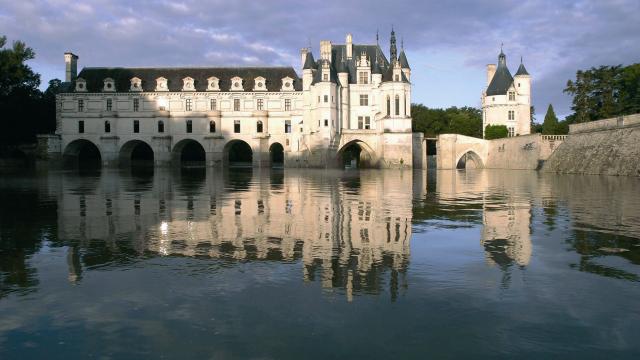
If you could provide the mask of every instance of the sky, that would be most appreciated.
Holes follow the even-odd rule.
[[[486,86],[486,63],[496,63],[502,43],[512,75],[517,70],[521,56],[532,78],[532,100],[538,122],[542,122],[547,106],[552,103],[560,118],[570,114],[571,98],[563,93],[567,80],[574,78],[577,70],[603,65],[630,64],[640,62],[640,0],[598,0],[590,1],[536,0],[448,1],[360,0],[342,1],[218,0],[176,1],[126,0],[0,0],[0,35],[8,36],[8,41],[21,40],[34,49],[37,57],[28,63],[42,76],[43,85],[53,78],[64,78],[64,52],[71,51],[79,56],[79,68],[99,66],[224,66],[277,65],[292,66],[300,73],[300,49],[310,46],[317,59],[320,39],[343,45],[346,33],[353,33],[354,43],[374,44],[379,30],[381,46],[388,58],[390,29],[394,26],[400,43],[402,39],[412,69],[413,101],[431,107],[467,106],[480,107],[480,93]]]

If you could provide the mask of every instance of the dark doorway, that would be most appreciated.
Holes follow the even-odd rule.
[[[279,143],[274,143],[269,147],[271,166],[274,167],[283,167],[284,163],[284,150],[283,146]]]
[[[253,156],[251,147],[247,143],[243,141],[238,140],[234,141],[228,145],[228,160],[229,166],[244,167],[248,167],[252,166]]]

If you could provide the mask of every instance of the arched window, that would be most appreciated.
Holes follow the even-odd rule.
[[[161,120],[159,120],[157,124],[158,133],[164,133],[164,122]]]
[[[104,132],[106,133],[110,133],[111,128],[110,121],[109,122],[108,120],[104,122]]]
[[[187,120],[186,123],[186,132],[188,133],[192,133],[192,120]]]
[[[395,115],[398,116],[399,116],[400,106],[400,100],[399,95],[396,95],[395,98]]]
[[[387,96],[386,101],[386,110],[387,116],[390,116],[391,111],[390,108],[391,104],[390,103],[390,96]]]
[[[209,129],[210,133],[215,133],[216,131],[216,125],[215,120],[214,122],[213,120],[209,122]]]
[[[261,121],[257,121],[256,126],[256,132],[258,133],[262,133],[263,131],[263,122]]]

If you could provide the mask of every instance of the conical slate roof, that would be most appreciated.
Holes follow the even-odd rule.
[[[486,93],[488,96],[499,95],[505,95],[510,87],[513,83],[513,78],[506,64],[506,57],[502,51],[500,52],[498,66],[494,75],[487,89]]]
[[[309,51],[306,56],[305,61],[303,68],[303,70],[311,69],[315,69],[316,67],[316,63],[311,52]]]
[[[399,61],[402,69],[411,69],[408,63],[407,57],[406,56],[404,50],[402,50],[399,57]]]
[[[526,69],[523,63],[521,61],[521,63],[515,75],[515,76],[522,75],[529,75],[529,74]]]

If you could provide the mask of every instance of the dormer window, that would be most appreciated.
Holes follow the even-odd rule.
[[[190,77],[186,77],[182,79],[183,81],[183,86],[182,91],[195,91],[194,80],[194,79]]]
[[[87,81],[82,78],[77,78],[76,81],[76,86],[75,90],[81,92],[85,92],[87,91],[86,82]]]
[[[508,94],[509,101],[514,101],[516,100],[515,93],[514,91],[510,91]]]
[[[219,79],[215,77],[212,76],[207,79],[208,84],[207,89],[209,91],[219,91]]]
[[[293,83],[293,79],[287,76],[287,77],[280,79],[282,80],[282,84],[281,91],[292,91],[294,90]]]
[[[254,86],[253,91],[265,91],[266,89],[266,79],[263,77],[259,76],[254,79]]]
[[[167,79],[163,77],[160,77],[156,79],[156,91],[168,91],[168,81]]]
[[[233,91],[243,91],[243,79],[239,77],[236,76],[231,79],[231,86],[230,90]]]
[[[358,74],[359,78],[358,79],[358,83],[361,84],[368,84],[369,75],[368,72],[364,71],[360,71]]]
[[[111,92],[115,91],[115,81],[111,78],[107,78],[103,80],[103,91],[106,92]]]
[[[327,73],[324,73],[323,76],[323,81],[329,81],[329,77]]]
[[[142,91],[141,80],[140,78],[135,77],[130,80],[131,85],[130,86],[130,91]]]

